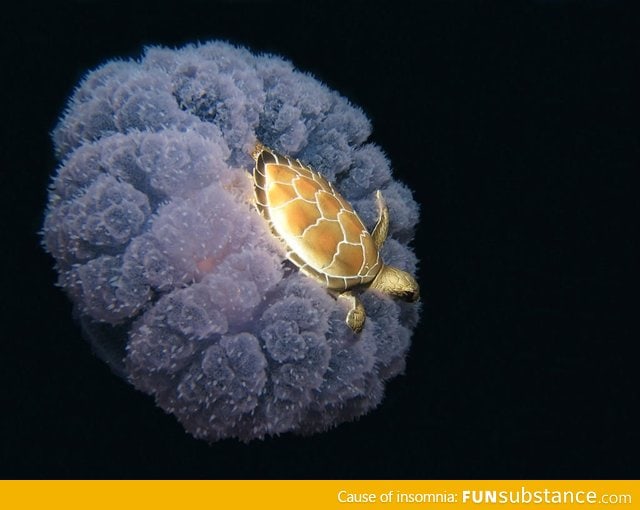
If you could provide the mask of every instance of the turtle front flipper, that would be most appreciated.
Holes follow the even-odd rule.
[[[364,325],[366,317],[365,309],[359,298],[351,291],[347,291],[338,295],[339,299],[347,300],[349,304],[350,308],[346,316],[345,323],[356,333],[360,333]]]
[[[380,249],[387,237],[389,228],[389,215],[387,206],[380,190],[376,190],[376,200],[379,212],[379,218],[375,226],[371,236],[377,248]]]

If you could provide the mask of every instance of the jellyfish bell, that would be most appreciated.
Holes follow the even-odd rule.
[[[372,125],[361,110],[285,60],[216,41],[177,49],[148,47],[140,59],[109,61],[88,74],[77,87],[52,135],[59,164],[52,181],[42,234],[44,247],[54,257],[60,286],[70,298],[83,331],[98,356],[137,389],[153,396],[158,406],[175,416],[190,434],[209,441],[232,437],[245,441],[288,432],[307,434],[319,432],[363,415],[381,403],[386,382],[403,372],[420,306],[415,275],[417,260],[410,243],[420,214],[410,189],[394,179],[389,162],[380,148],[367,141]],[[253,190],[246,174],[261,161],[265,179],[278,171],[289,180],[258,194],[262,209],[290,250],[277,239],[249,199]],[[257,138],[266,145],[255,162],[249,154]],[[287,257],[301,269],[286,266]],[[270,158],[287,162],[277,166]]]

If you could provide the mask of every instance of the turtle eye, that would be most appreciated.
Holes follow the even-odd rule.
[[[399,279],[399,283],[397,291],[394,294],[400,299],[407,302],[416,302],[419,298],[419,286],[416,280],[409,274],[403,271],[398,273]]]
[[[403,290],[397,297],[402,300],[406,302],[414,302],[418,300],[419,296],[419,291],[416,287],[416,289],[411,289]]]

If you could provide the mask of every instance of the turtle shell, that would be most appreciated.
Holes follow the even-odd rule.
[[[254,156],[256,160],[253,177],[257,209],[269,223],[273,233],[286,244],[288,258],[306,274],[318,280],[329,289],[343,291],[355,286],[369,284],[382,268],[382,262],[377,248],[370,234],[352,207],[323,176],[298,161],[263,147]]]

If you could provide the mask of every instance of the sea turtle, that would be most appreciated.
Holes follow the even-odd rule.
[[[361,288],[371,288],[410,302],[416,301],[419,296],[419,286],[411,275],[397,268],[385,265],[381,259],[379,251],[387,236],[389,223],[388,209],[380,191],[375,194],[379,210],[379,218],[373,232],[369,233],[352,207],[325,178],[298,160],[284,155],[257,143],[252,153],[255,163],[253,174],[255,204],[259,212],[269,223],[272,233],[284,243],[288,257],[302,272],[316,280],[337,298],[346,299],[350,302],[350,309],[346,317],[347,324],[357,333],[361,331],[365,321],[365,309],[353,290]]]

